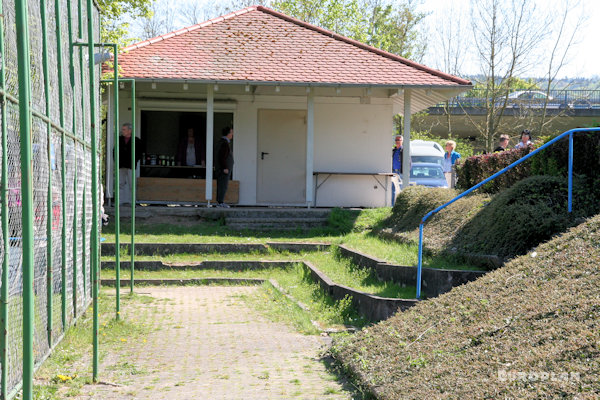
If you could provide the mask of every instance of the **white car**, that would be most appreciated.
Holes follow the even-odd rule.
[[[433,141],[415,140],[411,140],[410,145],[411,161],[414,165],[414,163],[433,163],[443,165],[444,153],[442,146],[438,143]]]

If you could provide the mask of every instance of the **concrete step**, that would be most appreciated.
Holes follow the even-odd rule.
[[[146,207],[136,206],[136,218],[143,219],[151,219],[157,217],[164,217],[193,218],[211,220],[216,220],[229,217],[264,218],[296,217],[313,218],[327,218],[332,209],[318,208],[301,208],[283,207],[279,208],[273,207],[234,207],[230,208],[181,206],[174,207],[156,206],[148,206]],[[121,218],[129,218],[131,215],[131,208],[122,206],[120,214]],[[114,217],[114,207],[107,207],[105,212]]]
[[[317,227],[322,227],[327,226],[327,218],[265,218],[229,217],[225,219],[226,226],[232,229],[241,230],[245,229],[250,230],[266,229],[271,230],[293,230],[300,229],[305,230]]]

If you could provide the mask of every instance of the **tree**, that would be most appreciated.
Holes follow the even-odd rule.
[[[147,16],[140,18],[137,22],[141,28],[142,35],[141,39],[144,40],[156,37],[163,34],[171,32],[175,30],[174,15],[174,6],[171,0],[165,0],[167,1],[153,2],[150,12]]]
[[[581,23],[580,18],[573,25],[572,16],[573,4],[563,4],[556,0],[545,11],[537,8],[535,0],[471,0],[471,25],[473,33],[473,47],[477,50],[475,55],[481,72],[475,83],[475,87],[481,88],[484,97],[483,108],[486,123],[478,124],[469,115],[465,113],[479,132],[487,150],[491,151],[500,133],[504,131],[517,132],[521,129],[536,127],[533,134],[540,135],[545,134],[544,129],[552,120],[566,111],[561,111],[549,117],[547,113],[549,94],[554,80],[567,59],[567,55]],[[509,127],[504,118],[510,104],[509,96],[512,91],[540,89],[537,82],[533,80],[524,80],[517,78],[541,70],[548,71],[543,88],[547,95],[543,103],[533,107],[511,107],[511,112],[518,122]]]
[[[274,0],[271,5],[276,9],[286,14],[364,43],[398,55],[418,61],[422,59],[425,49],[425,42],[418,28],[425,15],[417,11],[415,1],[409,0],[400,2],[385,0]]]
[[[117,43],[122,48],[136,39],[129,37],[129,24],[126,19],[134,19],[147,17],[150,13],[150,7],[153,0],[96,0],[99,8],[102,23],[100,29],[102,42]]]

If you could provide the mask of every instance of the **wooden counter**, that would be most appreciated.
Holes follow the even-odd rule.
[[[182,202],[206,202],[205,197],[205,187],[206,181],[202,179],[155,178],[149,177],[140,177],[137,181],[136,193],[137,202],[171,202],[175,203]],[[229,181],[228,189],[225,198],[225,203],[232,204],[238,203],[239,199],[239,181]],[[212,198],[211,202],[216,202],[216,181],[213,180]]]

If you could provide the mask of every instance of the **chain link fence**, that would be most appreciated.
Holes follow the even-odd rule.
[[[27,0],[31,99],[31,143],[21,143],[21,129],[19,93],[19,74],[17,37],[19,30],[15,0],[0,0],[0,92],[2,139],[2,160],[0,172],[2,178],[0,214],[2,218],[0,246],[2,300],[5,315],[0,319],[0,364],[2,369],[1,398],[13,398],[22,385],[32,384],[24,381],[24,336],[26,320],[24,308],[25,288],[23,283],[24,267],[24,247],[23,206],[21,152],[22,146],[30,146],[32,173],[28,181],[32,182],[33,226],[29,228],[33,233],[33,360],[36,366],[41,364],[69,327],[92,302],[92,230],[94,226],[92,219],[92,187],[99,184],[91,181],[92,156],[99,160],[99,154],[92,154],[91,125],[99,126],[99,118],[91,122],[90,111],[92,105],[90,82],[98,94],[100,68],[96,69],[94,83],[90,81],[88,47],[71,45],[87,37],[87,3],[65,0]],[[99,42],[99,16],[97,8],[93,5],[94,42]]]

